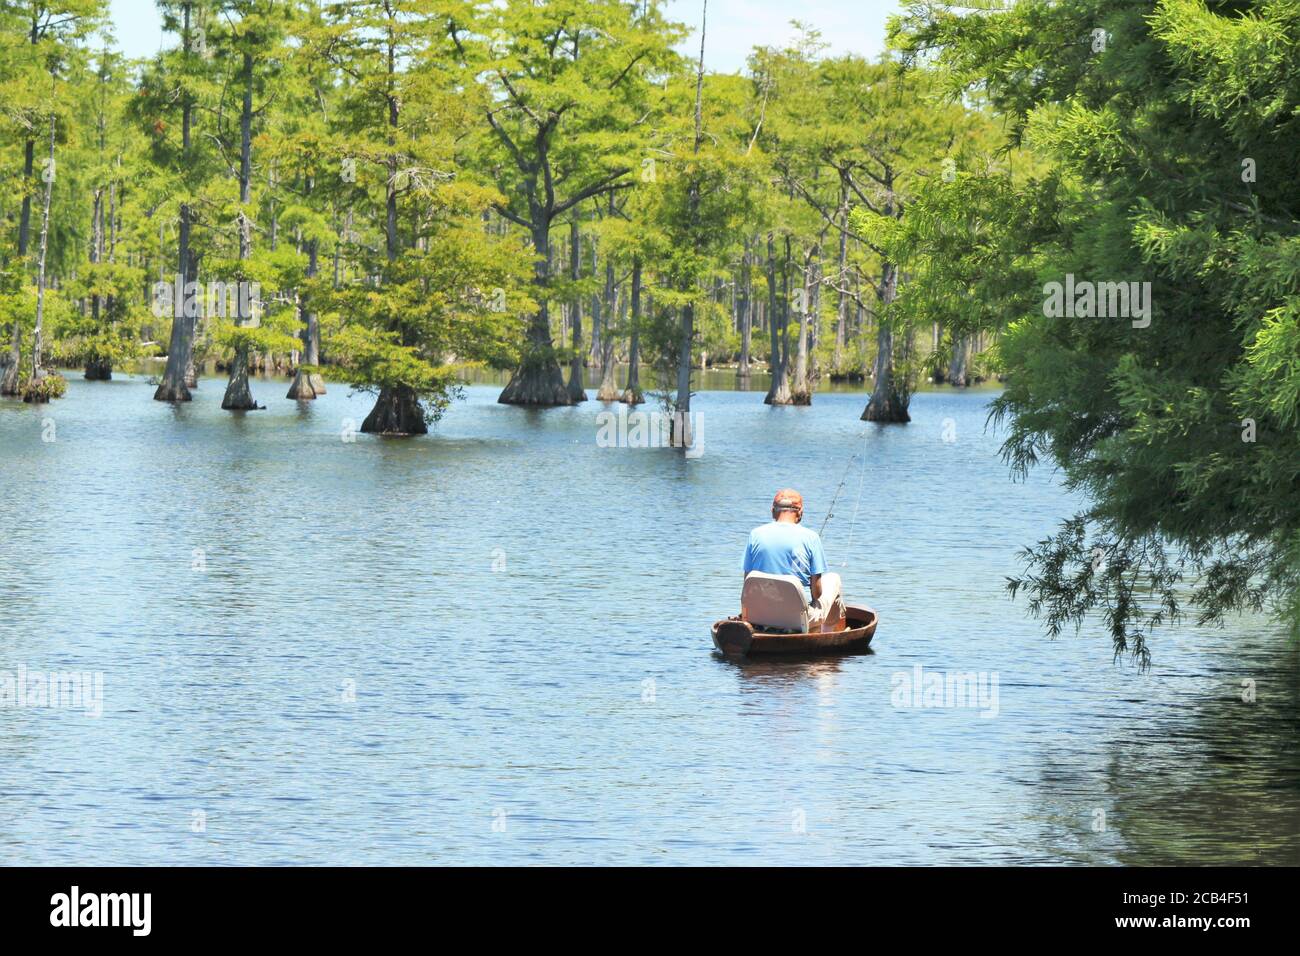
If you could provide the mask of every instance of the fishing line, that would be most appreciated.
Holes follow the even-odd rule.
[[[847,543],[844,550],[846,555],[851,551],[851,545],[864,489],[867,461],[866,433],[863,432],[864,444],[861,455],[862,465],[860,476],[859,489],[850,526]],[[841,567],[847,567],[847,557],[841,563]]]
[[[847,482],[849,473],[855,460],[862,457],[862,473],[860,479],[859,490],[854,509],[849,538],[851,544],[852,534],[856,521],[864,488],[866,465],[866,440],[867,432],[863,431],[860,436],[865,440],[862,450],[851,457],[833,497],[826,516],[819,531],[819,537],[823,534],[827,525],[835,513],[834,508],[840,494]]]

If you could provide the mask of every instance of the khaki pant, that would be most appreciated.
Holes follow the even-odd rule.
[[[825,630],[837,630],[844,626],[846,616],[842,595],[842,585],[840,575],[829,572],[821,575],[821,595],[818,601],[811,603],[809,609],[810,631]]]

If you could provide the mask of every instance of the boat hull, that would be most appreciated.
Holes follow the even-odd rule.
[[[792,634],[773,633],[756,630],[751,624],[736,617],[715,622],[712,629],[713,640],[716,648],[726,656],[831,654],[860,652],[868,648],[875,633],[878,622],[878,613],[869,607],[846,604],[847,627],[839,631]]]

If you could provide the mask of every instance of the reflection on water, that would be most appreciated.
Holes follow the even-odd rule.
[[[1296,864],[1300,829],[1300,719],[1300,663],[1295,646],[1281,648],[1248,639],[1206,664],[1211,691],[1196,707],[1190,722],[1170,708],[1153,715],[1152,726],[1135,735],[1141,741],[1135,748],[1115,748],[1107,767],[1107,785],[1125,844],[1116,855],[1122,863],[1225,863],[1252,865],[1284,861]],[[1161,739],[1189,737],[1196,742],[1197,762],[1189,763],[1180,748],[1159,744]]]
[[[984,427],[987,392],[919,394],[907,428],[861,424],[862,394],[819,394],[812,408],[768,408],[754,392],[702,391],[693,404],[707,420],[705,455],[689,462],[671,450],[597,447],[597,403],[536,413],[496,405],[496,388],[475,386],[426,440],[343,439],[370,404],[340,384],[315,404],[283,401],[286,381],[253,384],[266,412],[221,413],[221,381],[205,379],[193,406],[159,406],[139,376],[102,384],[71,380],[68,397],[45,410],[0,401],[0,668],[103,673],[103,716],[51,707],[0,707],[0,834],[14,863],[1163,863],[1300,862],[1299,668],[1295,649],[1263,620],[1157,636],[1150,673],[1113,665],[1103,629],[1049,642],[1001,588],[1019,547],[1042,536],[1072,505],[1045,473],[1011,484]],[[861,451],[824,538],[850,597],[882,612],[871,653],[836,659],[732,663],[713,654],[709,624],[736,610],[743,542],[779,486],[800,487],[817,528],[856,451]],[[921,665],[927,673],[998,675],[998,717],[964,706],[893,706],[892,679]]]
[[[817,679],[838,673],[846,662],[855,657],[869,656],[875,652],[867,649],[832,656],[796,655],[774,655],[765,657],[729,658],[715,651],[713,659],[730,664],[741,677],[741,684],[751,683],[756,685],[785,684]]]

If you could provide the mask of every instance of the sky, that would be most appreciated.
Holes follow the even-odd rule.
[[[743,68],[748,51],[755,45],[784,45],[795,33],[790,21],[795,18],[821,31],[831,54],[857,53],[872,57],[882,50],[886,16],[899,11],[899,0],[740,0],[710,0],[705,56],[706,69],[729,73]],[[154,0],[110,0],[119,44],[127,56],[136,57],[154,54],[164,42]],[[701,0],[668,0],[668,15],[697,31],[700,17]],[[683,52],[698,56],[698,32],[683,45]]]

